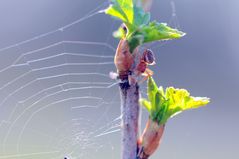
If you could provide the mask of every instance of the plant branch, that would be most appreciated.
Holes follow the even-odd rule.
[[[133,84],[129,82],[129,78],[130,70],[135,60],[131,52],[130,51],[128,43],[125,39],[121,40],[120,41],[116,51],[115,58],[115,63],[119,77],[122,82],[119,86],[120,86],[121,105],[122,125],[122,159],[137,159],[138,147],[138,135],[139,105],[139,86],[136,80]],[[142,1],[142,5],[144,5],[144,10],[149,10],[152,0],[146,0]]]
[[[121,104],[122,124],[122,159],[134,159],[136,158],[138,134],[138,126],[139,110],[139,106],[138,102],[139,98],[139,87],[137,83],[133,85],[129,85],[128,80],[127,82],[121,83],[120,86],[120,92],[122,104]]]
[[[122,159],[136,159],[138,133],[138,129],[139,107],[139,87],[137,83],[131,84],[129,82],[129,76],[132,63],[133,65],[134,60],[132,55],[129,50],[129,46],[127,40],[124,39],[120,40],[120,41],[116,51],[115,58],[115,63],[119,77],[121,81],[121,83],[119,84],[121,100],[121,104],[122,126]]]

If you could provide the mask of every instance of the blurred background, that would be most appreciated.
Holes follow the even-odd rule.
[[[112,32],[118,28],[120,22],[99,12],[109,6],[109,1],[97,0],[60,0],[43,0],[39,1],[23,0],[0,0],[0,150],[0,159],[62,159],[66,156],[70,159],[94,159],[99,158],[120,159],[120,103],[117,82],[109,78],[109,71],[115,71],[113,56],[119,40],[112,38]],[[193,96],[206,96],[211,98],[211,102],[208,106],[195,110],[185,112],[168,121],[160,149],[150,158],[155,159],[161,158],[180,159],[223,159],[227,158],[238,159],[239,136],[238,117],[239,106],[238,102],[239,96],[239,42],[238,38],[239,34],[239,1],[235,0],[228,1],[224,0],[155,0],[151,10],[152,20],[168,23],[171,27],[178,28],[188,34],[179,40],[152,43],[145,46],[151,48],[156,55],[157,64],[151,68],[155,73],[154,77],[159,85],[166,87],[171,86],[188,89]],[[147,112],[142,109],[142,129],[147,118]],[[145,85],[141,85],[142,96],[145,96]]]

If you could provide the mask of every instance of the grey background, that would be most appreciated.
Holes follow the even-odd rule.
[[[119,26],[120,22],[103,14],[97,14],[73,25],[62,31],[58,29],[99,10],[103,9],[108,5],[107,1],[87,0],[50,0],[33,1],[29,0],[0,0],[0,83],[1,87],[0,92],[1,105],[0,110],[0,159],[8,158],[23,159],[62,158],[71,154],[71,158],[120,158],[120,132],[113,133],[97,137],[113,126],[120,114],[120,106],[117,86],[97,88],[92,84],[86,85],[94,88],[82,89],[73,89],[86,87],[82,84],[72,84],[60,86],[41,94],[35,98],[23,103],[18,101],[23,101],[28,97],[52,86],[69,82],[103,82],[114,83],[107,76],[109,72],[115,69],[113,64],[106,65],[80,66],[67,65],[38,71],[34,69],[62,64],[81,63],[98,63],[112,61],[112,58],[102,58],[106,56],[114,56],[114,51],[111,47],[117,48],[117,40],[110,35]],[[175,117],[168,122],[162,143],[160,148],[152,158],[189,159],[223,159],[227,158],[235,159],[239,157],[238,151],[239,143],[238,111],[239,67],[239,42],[238,38],[239,34],[239,1],[235,0],[228,1],[224,0],[175,0],[176,16],[172,15],[171,1],[165,0],[155,1],[151,11],[153,19],[167,23],[184,31],[188,34],[181,39],[167,42],[154,43],[146,46],[152,48],[157,58],[157,65],[152,68],[155,73],[154,77],[161,86],[173,86],[188,89],[195,96],[206,96],[211,98],[211,103],[203,108],[186,112]],[[64,52],[94,54],[102,56],[98,58],[71,56],[61,56],[48,60],[43,60],[33,63],[26,63],[29,61],[57,55]],[[67,40],[91,42],[87,44],[63,43],[47,49],[23,56],[27,52]],[[20,45],[13,45],[48,32],[55,31],[44,37],[32,40]],[[33,102],[57,91],[61,92],[43,100],[30,108]],[[73,76],[69,73],[93,73],[94,71],[105,75],[96,75]],[[94,108],[71,109],[72,107],[85,105],[98,106]],[[88,98],[79,98],[87,96],[103,98],[103,104],[97,100]],[[64,74],[64,76],[44,80],[40,78]],[[41,79],[21,89],[21,87],[39,78]],[[147,114],[143,109],[143,124],[147,118]],[[91,43],[100,41],[99,45]],[[68,100],[60,102],[63,98]],[[4,49],[10,45],[10,49]],[[26,76],[20,77],[27,72]],[[142,89],[144,95],[144,85]]]

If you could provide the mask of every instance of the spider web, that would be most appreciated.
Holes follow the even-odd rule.
[[[65,157],[71,159],[81,159],[107,158],[115,158],[120,155],[120,121],[121,117],[120,112],[120,102],[117,84],[119,83],[109,78],[109,72],[115,69],[113,61],[115,49],[110,43],[111,33],[115,29],[113,20],[109,30],[109,34],[106,41],[92,41],[78,40],[73,36],[74,32],[88,21],[93,21],[95,17],[99,16],[104,8],[108,5],[108,2],[104,2],[84,16],[73,22],[57,29],[18,43],[0,49],[0,58],[2,64],[6,59],[6,55],[11,52],[8,63],[0,66],[0,151],[0,159],[40,159],[45,158],[50,159],[62,159]],[[155,43],[149,46],[155,49],[161,47],[165,42],[159,45]],[[175,22],[176,13],[174,8],[172,18],[172,22]],[[145,91],[141,90],[144,97],[146,95]]]

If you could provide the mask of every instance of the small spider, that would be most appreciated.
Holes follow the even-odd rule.
[[[138,64],[135,69],[134,74],[137,76],[141,75],[146,76],[139,82],[141,82],[145,81],[148,77],[153,75],[153,71],[148,68],[148,65],[154,65],[155,63],[155,57],[152,50],[148,49],[146,49],[143,53],[143,54],[140,58],[140,60]]]

